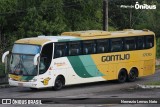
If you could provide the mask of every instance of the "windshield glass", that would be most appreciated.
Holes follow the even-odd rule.
[[[34,55],[38,53],[40,53],[40,46],[36,45],[20,44],[14,44],[13,48],[12,53],[25,54],[34,54]]]
[[[13,74],[19,75],[32,76],[30,75],[34,76],[32,75],[37,75],[38,71],[37,73],[38,69],[37,71],[37,66],[35,66],[33,61],[34,57],[34,55],[23,55],[17,54],[13,54],[11,55],[10,66],[10,73]]]

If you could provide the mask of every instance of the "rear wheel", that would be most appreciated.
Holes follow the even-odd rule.
[[[130,82],[134,82],[136,80],[137,74],[137,70],[135,69],[131,69],[129,74],[128,77],[128,81]]]
[[[127,78],[127,74],[125,70],[121,70],[119,73],[118,78],[118,82],[120,83],[124,83],[125,82]]]
[[[63,88],[64,84],[64,82],[62,78],[60,77],[59,77],[55,80],[55,84],[53,88],[55,90],[59,90]]]

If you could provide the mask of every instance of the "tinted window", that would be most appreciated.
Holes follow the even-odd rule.
[[[94,41],[83,41],[83,54],[91,54],[96,53],[96,45]]]
[[[73,55],[77,55],[81,54],[81,42],[76,42],[78,41],[74,42],[70,42],[69,45],[69,51],[68,53],[71,57]]]
[[[152,48],[154,45],[154,36],[146,36],[146,48]]]
[[[49,67],[51,63],[52,56],[53,54],[52,55],[53,49],[53,43],[49,43],[49,44],[44,45],[42,49],[40,61],[39,66],[39,73],[42,74],[46,72]]]
[[[67,44],[65,43],[55,43],[54,55],[54,59],[55,58],[66,56],[67,52]]]
[[[122,39],[117,38],[115,39],[111,39],[111,52],[117,52],[122,50],[123,44]]]
[[[14,44],[13,48],[12,53],[27,54],[35,54],[40,53],[40,46],[35,45],[21,44]]]
[[[109,41],[106,39],[102,40],[97,40],[97,53],[101,53],[108,52],[109,46]]]
[[[125,41],[124,50],[128,51],[129,50],[135,50],[136,48],[135,38],[133,37],[129,38],[125,38],[124,41]]]
[[[145,45],[144,42],[144,37],[137,37],[137,49],[144,49]]]

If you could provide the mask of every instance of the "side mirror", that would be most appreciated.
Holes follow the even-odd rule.
[[[6,51],[2,56],[2,63],[6,62],[5,61],[6,56],[9,54],[9,51]]]
[[[38,59],[40,55],[39,53],[35,55],[34,58],[34,65],[37,65],[38,63]]]

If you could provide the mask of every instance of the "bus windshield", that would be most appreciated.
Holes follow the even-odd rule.
[[[40,53],[40,46],[36,45],[20,44],[14,44],[13,48],[12,53],[25,54],[34,54],[34,55],[38,53]]]
[[[38,67],[34,65],[33,62],[34,55],[26,55],[22,54],[24,55],[20,54],[13,54],[11,55],[10,66],[10,73],[13,74],[27,76],[32,76],[37,75],[38,71],[37,68]]]
[[[30,76],[37,75],[38,71],[37,67],[38,66],[34,65],[34,60],[33,62],[34,56],[38,53],[40,53],[40,49],[41,47],[37,45],[21,44],[14,44],[12,51],[12,53],[10,61],[10,73],[13,74],[19,75]]]

